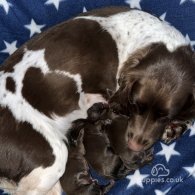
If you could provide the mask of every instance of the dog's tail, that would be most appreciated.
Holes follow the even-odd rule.
[[[5,193],[12,195],[14,194],[15,191],[16,193],[17,185],[15,182],[8,180],[5,178],[0,178],[0,190],[1,188],[4,192]]]

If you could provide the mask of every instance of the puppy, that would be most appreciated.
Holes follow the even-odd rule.
[[[120,115],[115,114],[108,108],[106,104],[96,103],[88,110],[88,116],[87,120],[78,120],[73,123],[73,128],[69,137],[71,139],[76,135],[79,129],[83,128],[85,132],[84,139],[84,144],[86,151],[85,156],[88,162],[99,174],[108,179],[117,179],[124,178],[128,173],[137,169],[145,164],[149,163],[152,159],[152,150],[148,151],[138,152],[131,151],[128,146],[128,117]]]
[[[83,143],[84,130],[82,128],[79,133],[77,140],[73,140],[75,141],[69,145],[69,154],[65,172],[63,176],[61,177],[60,182],[63,189],[67,194],[68,195],[102,195],[109,191],[113,185],[113,181],[109,184],[106,186],[100,186],[96,181],[91,178],[89,171],[89,167],[87,162],[85,158],[85,149]]]

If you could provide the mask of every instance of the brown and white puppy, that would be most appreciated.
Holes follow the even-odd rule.
[[[72,143],[70,143],[69,148],[69,152],[68,159],[66,167],[66,170],[63,176],[61,177],[60,182],[63,189],[66,193],[68,195],[102,195],[109,191],[113,185],[114,183],[112,182],[106,186],[100,186],[97,182],[97,181],[92,179],[89,172],[89,167],[87,162],[85,158],[85,153],[86,155],[85,149],[83,143],[84,131],[82,128],[79,133],[78,138]]]
[[[22,179],[18,189],[21,193],[25,191],[25,195],[43,195],[49,193],[64,172],[68,154],[64,141],[66,133],[74,120],[87,117],[87,109],[95,103],[108,101],[107,89],[115,90],[120,97],[125,93],[125,104],[129,104],[128,109],[132,115],[130,122],[129,141],[132,150],[141,150],[149,147],[162,135],[164,126],[172,119],[186,120],[194,116],[194,55],[185,39],[175,28],[144,12],[137,10],[127,11],[127,8],[107,8],[90,13],[86,16],[81,16],[62,23],[46,31],[30,40],[9,57],[0,68],[0,107],[9,111],[17,123],[29,124],[34,134],[38,134],[50,145],[54,160],[49,160],[44,167],[37,165],[35,169]],[[17,126],[15,126],[10,136],[11,141],[4,143],[7,148],[12,147],[18,138],[14,136],[17,132]],[[0,126],[0,131],[4,132],[6,125],[4,121]],[[9,170],[6,175],[3,171],[1,177],[7,177],[13,171]],[[20,150],[24,156],[29,152],[22,148]],[[41,150],[36,149],[38,157],[42,155]],[[33,142],[35,148],[39,147],[34,138]],[[6,140],[3,133],[1,140]],[[117,85],[118,80],[124,84]],[[24,136],[20,141],[24,144]],[[55,190],[55,194],[59,194],[59,190]],[[5,161],[0,166],[5,166]],[[118,104],[122,102],[116,100]]]

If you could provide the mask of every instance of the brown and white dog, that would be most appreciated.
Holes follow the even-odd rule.
[[[190,119],[195,116],[194,101],[194,54],[183,36],[174,28],[150,14],[141,11],[124,8],[107,8],[89,13],[85,16],[81,16],[62,23],[40,34],[25,44],[6,60],[0,69],[0,105],[1,109],[0,128],[1,150],[0,177],[5,177],[12,180],[18,181],[18,188],[16,194],[34,195],[55,194],[60,194],[59,178],[64,174],[68,153],[64,140],[66,140],[66,133],[74,120],[87,117],[87,109],[97,102],[107,102],[107,88],[116,92],[112,99],[110,104],[117,104],[121,107],[126,108],[126,114],[131,114],[129,122],[129,132],[128,136],[129,146],[132,150],[142,150],[150,147],[155,141],[161,137],[165,126],[171,119],[183,120]],[[23,170],[23,163],[34,169]],[[46,152],[43,145],[48,146]],[[12,158],[17,165],[12,163]]]

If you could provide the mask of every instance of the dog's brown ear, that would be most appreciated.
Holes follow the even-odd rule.
[[[125,115],[129,115],[129,106],[128,106],[130,102],[130,95],[132,92],[133,87],[134,89],[134,84],[138,81],[132,77],[127,77],[129,78],[124,79],[121,81],[119,89],[116,91],[110,99],[109,102],[111,108],[117,113],[123,114]]]

